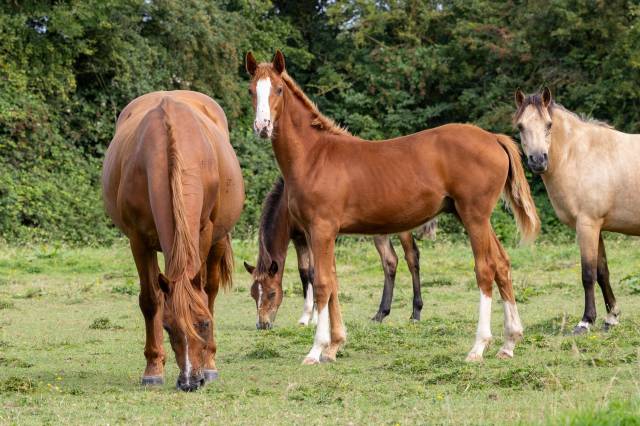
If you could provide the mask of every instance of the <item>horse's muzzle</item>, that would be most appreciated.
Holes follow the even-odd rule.
[[[256,328],[260,330],[268,330],[272,328],[273,327],[273,323],[270,321],[258,321],[256,324]]]
[[[527,161],[529,169],[535,174],[541,174],[547,171],[548,165],[548,153],[544,153],[540,154],[529,155]]]
[[[205,385],[205,377],[202,372],[196,375],[192,375],[187,381],[181,374],[176,383],[176,388],[182,391],[187,392],[192,392],[197,390]]]

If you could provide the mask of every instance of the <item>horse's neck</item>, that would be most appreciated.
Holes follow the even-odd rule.
[[[261,258],[267,254],[262,251],[266,249],[270,258],[277,261],[282,261],[286,256],[287,249],[290,241],[290,227],[289,214],[287,204],[287,196],[285,192],[280,197],[278,208],[273,210],[273,217],[267,218],[264,222],[268,224],[268,229],[261,230],[261,237],[264,243],[260,245],[260,252],[259,254]]]
[[[579,124],[575,123],[575,119],[562,110],[558,110],[554,115],[554,122],[552,130],[550,147],[549,148],[549,171],[544,174],[550,177],[555,176],[568,168],[573,166],[570,164],[572,160],[572,151],[574,151],[577,143],[585,143],[585,141],[576,140],[576,131],[575,126]]]
[[[312,126],[313,115],[302,103],[298,98],[287,90],[285,92],[284,107],[276,129],[274,129],[275,136],[272,142],[275,155],[281,171],[286,182],[298,181],[304,175],[305,169],[304,163],[307,158],[307,154],[311,147],[319,138],[321,132]]]

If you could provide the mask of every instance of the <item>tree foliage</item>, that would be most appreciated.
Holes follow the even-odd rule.
[[[261,201],[278,172],[269,145],[251,134],[252,114],[242,59],[248,49],[267,61],[277,47],[286,53],[289,70],[324,112],[366,139],[393,137],[450,122],[471,122],[493,131],[512,134],[513,92],[519,87],[530,92],[549,84],[557,100],[572,110],[606,120],[625,132],[640,131],[640,6],[632,0],[539,0],[498,2],[485,0],[312,0],[224,0],[220,1],[188,0],[69,0],[65,1],[9,1],[0,6],[0,235],[7,241],[59,240],[75,243],[107,242],[118,235],[104,214],[99,189],[100,161],[110,140],[118,112],[133,98],[153,90],[188,89],[208,93],[224,107],[229,119],[233,143],[242,165],[247,189],[247,203],[237,232],[244,236],[255,232]],[[532,180],[546,232],[564,232],[552,212],[539,179]],[[493,219],[500,235],[513,235],[512,221],[500,210]],[[454,233],[460,229],[446,220],[443,225]]]

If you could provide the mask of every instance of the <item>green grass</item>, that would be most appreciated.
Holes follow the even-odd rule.
[[[345,241],[339,246],[337,264],[348,340],[336,363],[310,367],[299,365],[312,343],[313,329],[296,326],[302,303],[294,253],[287,263],[284,300],[273,331],[255,331],[255,305],[248,292],[250,282],[240,262],[255,260],[256,244],[234,241],[237,267],[233,291],[219,296],[216,306],[219,381],[192,395],[174,391],[177,368],[168,342],[164,342],[168,355],[165,387],[145,391],[138,383],[145,364],[143,321],[138,307],[135,269],[126,244],[104,249],[26,248],[0,247],[0,423],[141,424],[173,423],[314,424],[493,424],[497,423],[634,424],[640,414],[640,295],[636,286],[640,275],[640,241],[620,238],[607,244],[612,281],[623,314],[620,326],[609,333],[600,332],[605,305],[598,295],[598,329],[580,339],[564,336],[580,318],[584,301],[576,246],[542,244],[528,248],[508,248],[514,266],[513,276],[526,335],[512,360],[502,361],[494,357],[502,342],[502,306],[495,290],[492,326],[494,340],[482,364],[466,364],[463,359],[473,343],[479,299],[473,276],[473,260],[468,246],[462,243],[422,242],[423,321],[410,323],[411,297],[410,277],[404,264],[399,268],[392,312],[382,325],[370,321],[378,306],[383,276],[373,244],[367,241]]]

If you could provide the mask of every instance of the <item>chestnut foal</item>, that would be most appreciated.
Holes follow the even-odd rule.
[[[260,220],[259,241],[259,251],[256,267],[244,262],[245,269],[252,275],[251,295],[256,303],[257,315],[256,328],[261,329],[268,329],[272,327],[283,298],[282,282],[288,246],[292,239],[297,254],[298,266],[304,297],[303,311],[298,323],[305,326],[317,322],[317,312],[314,308],[313,291],[313,268],[310,251],[303,230],[298,227],[289,215],[286,189],[282,178],[278,178],[264,201]],[[390,313],[398,259],[389,235],[379,235],[374,237],[374,244],[379,254],[384,273],[384,288],[379,308],[372,320],[380,322]],[[398,234],[412,278],[413,298],[412,320],[419,320],[423,304],[422,300],[419,267],[419,250],[412,233],[409,231]],[[434,219],[418,228],[417,233],[434,239],[438,221]]]
[[[318,322],[313,345],[303,364],[316,364],[323,360],[335,360],[337,352],[346,339],[339,303],[334,251],[336,236],[341,233],[368,234],[390,234],[410,230],[446,211],[454,213],[460,218],[469,236],[475,260],[476,279],[480,290],[480,315],[475,344],[466,358],[471,361],[482,359],[484,350],[491,338],[490,324],[492,284],[495,279],[504,302],[505,343],[498,353],[499,357],[512,357],[514,347],[523,334],[511,283],[510,263],[490,224],[491,214],[502,192],[513,211],[523,240],[533,240],[538,233],[540,224],[520,160],[520,151],[508,136],[491,133],[469,124],[450,124],[411,135],[374,143],[354,137],[322,115],[286,72],[284,55],[277,50],[272,63],[258,64],[251,53],[247,53],[246,68],[252,78],[249,87],[255,110],[254,130],[260,136],[271,140],[276,159],[285,181],[290,214],[306,233],[314,258],[314,295],[318,311]]]
[[[134,100],[122,111],[116,124],[116,132],[105,156],[102,179],[104,200],[108,214],[129,239],[141,286],[139,301],[146,325],[145,355],[147,363],[142,380],[142,385],[158,385],[163,383],[165,357],[163,345],[163,327],[167,330],[180,372],[176,386],[183,391],[191,391],[216,378],[213,308],[219,286],[230,287],[233,262],[229,233],[240,216],[244,200],[244,184],[239,164],[229,140],[226,117],[219,105],[205,94],[186,91],[151,92]],[[159,250],[164,253],[166,276],[160,273],[156,254]]]

